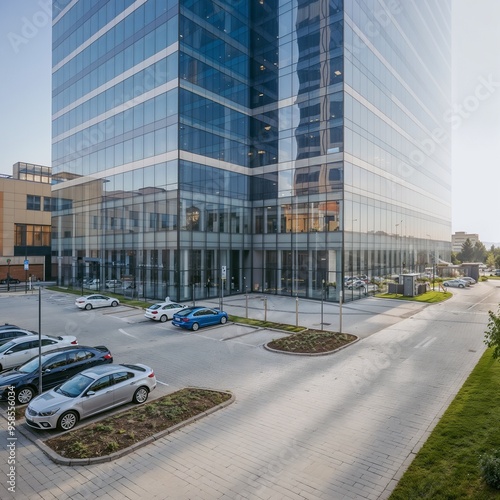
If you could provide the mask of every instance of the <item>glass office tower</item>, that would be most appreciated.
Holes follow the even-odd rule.
[[[419,2],[366,2],[362,0],[60,0],[53,5],[53,196],[60,199],[53,214],[53,271],[64,284],[90,277],[101,280],[120,279],[131,293],[142,297],[187,300],[249,291],[338,300],[345,277],[357,275],[378,276],[421,271],[439,259],[449,260],[451,224],[450,124],[443,119],[450,108],[450,0],[426,0]],[[360,292],[345,289],[345,300],[360,297]]]

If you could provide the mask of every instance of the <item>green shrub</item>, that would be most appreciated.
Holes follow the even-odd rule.
[[[109,433],[113,432],[114,429],[113,426],[104,424],[96,424],[95,429],[96,431],[100,432]]]
[[[115,441],[111,441],[107,444],[106,449],[109,453],[112,453],[116,451],[120,448],[119,444]]]
[[[500,489],[500,451],[495,449],[492,453],[488,453],[481,456],[480,459],[479,465],[485,481],[488,485],[496,489]]]

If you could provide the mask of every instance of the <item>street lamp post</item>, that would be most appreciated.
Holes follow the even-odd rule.
[[[399,228],[398,228],[400,224],[398,222],[396,225],[395,223],[396,231],[396,256],[401,253],[400,252],[399,249]],[[399,256],[399,261],[401,261],[401,255],[400,255]],[[397,267],[396,268],[397,270]]]
[[[400,221],[401,228],[400,247],[400,273],[401,275],[404,271],[405,264],[403,256],[403,220]]]
[[[325,285],[325,281],[323,278],[322,282],[321,301],[321,330],[323,330],[323,326],[324,324],[323,320],[324,316],[324,295]]]
[[[10,267],[11,259],[7,259],[8,270],[7,275],[7,291],[10,291]]]
[[[429,259],[431,260],[432,268],[432,281],[433,291],[435,291],[435,257],[434,255]],[[429,234],[425,235],[429,237],[430,240],[431,236]],[[430,254],[429,255],[430,257]]]
[[[248,297],[246,281],[246,277],[243,278],[244,282],[245,300],[245,317],[248,318]]]

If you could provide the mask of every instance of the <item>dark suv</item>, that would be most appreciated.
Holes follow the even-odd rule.
[[[46,352],[41,356],[42,376],[42,392],[52,388],[68,379],[83,370],[94,366],[113,362],[113,358],[109,350],[104,346],[91,347],[78,345],[61,348]],[[0,399],[5,401],[14,387],[17,404],[27,404],[39,391],[39,360],[38,355],[17,368],[0,373]]]

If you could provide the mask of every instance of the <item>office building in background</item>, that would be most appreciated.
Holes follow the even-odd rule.
[[[451,0],[373,2],[332,0],[135,0],[60,0],[53,7],[53,196],[61,199],[53,213],[52,272],[67,284],[87,277],[124,280],[141,297],[183,300],[213,296],[251,291],[339,301],[343,279],[353,275],[373,277],[423,271],[435,257],[450,261],[451,201],[450,124],[446,119],[451,97]],[[344,290],[345,301],[361,296],[359,290]]]

